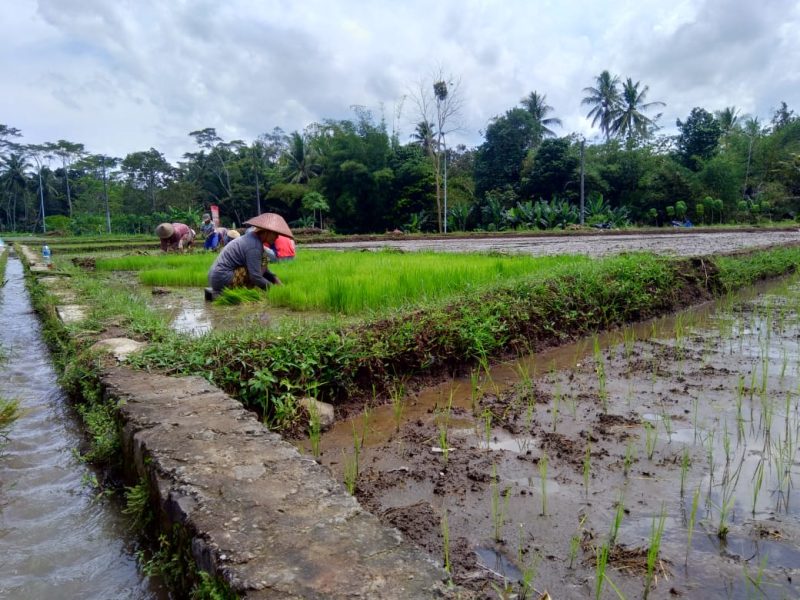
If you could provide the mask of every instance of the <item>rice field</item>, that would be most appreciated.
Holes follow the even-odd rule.
[[[270,269],[280,277],[285,285],[272,287],[266,300],[270,305],[297,311],[318,311],[350,315],[417,304],[440,299],[465,290],[515,278],[535,276],[566,264],[584,263],[591,259],[579,256],[542,257],[430,252],[400,253],[387,251],[375,252],[342,252],[327,250],[304,250],[295,260],[271,265]],[[139,283],[156,286],[187,286],[206,287],[207,273],[216,254],[204,253],[191,255],[135,256],[97,260],[97,270],[138,271]]]

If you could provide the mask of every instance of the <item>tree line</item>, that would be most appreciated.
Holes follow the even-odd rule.
[[[150,232],[159,221],[174,220],[195,224],[212,203],[218,206],[225,226],[239,224],[260,211],[280,212],[294,227],[320,227],[343,233],[379,232],[398,229],[410,232],[561,228],[577,223],[623,225],[631,222],[658,225],[691,218],[696,223],[754,222],[764,219],[795,219],[800,211],[800,119],[783,101],[768,122],[729,106],[713,112],[698,106],[676,123],[677,135],[661,135],[659,122],[664,101],[648,101],[649,86],[603,71],[583,92],[581,103],[603,136],[593,144],[574,133],[558,135],[562,124],[542,92],[533,91],[487,124],[482,144],[474,148],[447,145],[447,137],[456,129],[462,100],[459,82],[440,73],[411,94],[419,120],[411,136],[404,140],[364,107],[354,105],[351,119],[326,120],[287,134],[278,127],[250,142],[222,139],[213,127],[189,132],[196,148],[173,165],[155,147],[119,157],[91,153],[82,144],[64,140],[42,144],[24,144],[19,129],[0,124],[0,231],[64,231],[76,234]]]

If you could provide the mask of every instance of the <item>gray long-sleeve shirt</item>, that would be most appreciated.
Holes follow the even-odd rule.
[[[231,283],[235,269],[242,267],[246,267],[251,283],[263,289],[268,286],[268,281],[262,274],[261,266],[262,256],[264,249],[262,242],[252,231],[233,240],[225,246],[210,268],[208,276],[209,284],[214,290],[219,290]]]

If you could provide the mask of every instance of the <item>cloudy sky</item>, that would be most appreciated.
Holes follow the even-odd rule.
[[[648,99],[666,102],[660,122],[667,133],[697,105],[712,111],[731,106],[768,121],[781,100],[800,113],[800,2],[793,0],[439,0],[294,0],[18,0],[6,3],[0,47],[0,122],[21,129],[28,144],[64,139],[85,144],[88,151],[119,156],[155,146],[173,162],[195,148],[188,132],[213,126],[222,138],[249,141],[277,126],[290,133],[318,120],[352,118],[351,105],[364,105],[406,141],[419,118],[412,92],[439,70],[460,81],[461,129],[448,140],[477,146],[489,120],[513,107],[533,89],[543,94],[565,126],[556,132],[595,135],[580,103],[585,89],[603,69],[650,87]]]

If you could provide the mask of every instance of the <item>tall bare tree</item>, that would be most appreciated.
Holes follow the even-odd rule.
[[[428,144],[427,153],[434,168],[436,188],[436,207],[438,228],[439,232],[444,231],[443,224],[446,217],[443,210],[443,181],[444,159],[446,155],[446,136],[460,128],[458,121],[463,104],[463,100],[460,87],[460,79],[455,79],[452,75],[447,76],[440,68],[431,78],[420,81],[417,89],[410,93],[418,108],[416,123],[432,124],[432,142]]]

